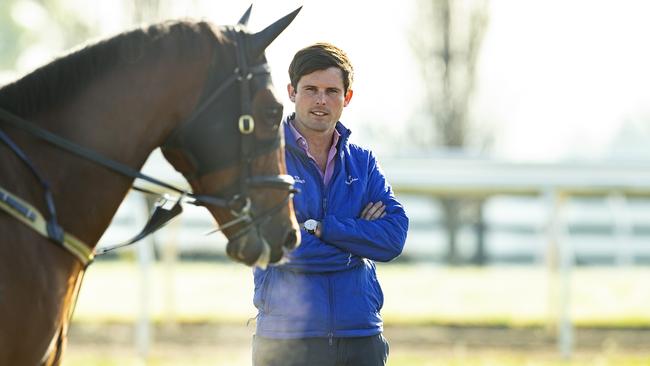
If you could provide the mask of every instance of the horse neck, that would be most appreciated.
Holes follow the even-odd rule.
[[[190,113],[200,94],[210,60],[208,56],[205,60],[195,60],[182,63],[162,60],[146,69],[140,68],[122,69],[94,82],[75,100],[58,109],[49,111],[37,117],[37,121],[60,135],[97,152],[106,157],[140,170],[150,153],[163,142],[179,121]],[[58,148],[40,143],[31,154],[51,185],[57,207],[59,222],[64,229],[91,245],[95,245],[107,227],[133,182],[133,178],[123,176],[82,158],[74,157]]]

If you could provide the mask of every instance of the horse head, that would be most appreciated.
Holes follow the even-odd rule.
[[[287,250],[291,250],[299,244],[300,238],[291,200],[293,189],[292,179],[286,175],[282,129],[280,127],[283,107],[274,90],[264,50],[290,24],[300,10],[296,10],[257,33],[250,33],[246,26],[251,9],[249,8],[236,26],[221,27],[219,33],[225,40],[215,53],[211,69],[198,105],[187,120],[177,127],[162,147],[162,151],[171,164],[185,176],[196,194],[203,195],[202,202],[220,225],[229,241],[227,248],[228,255],[235,260],[251,265],[263,266],[280,261]]]

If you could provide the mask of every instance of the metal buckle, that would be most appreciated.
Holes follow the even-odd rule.
[[[249,216],[252,204],[250,198],[247,196],[244,197],[238,194],[231,199],[229,203],[230,212],[236,217]]]
[[[240,116],[239,121],[239,129],[242,134],[247,135],[253,132],[254,130],[254,118],[250,115],[245,114],[245,115]]]
[[[253,73],[251,72],[249,72],[246,74],[245,75],[241,74],[241,71],[239,67],[235,68],[234,72],[237,76],[237,80],[240,82],[251,80],[253,77]]]

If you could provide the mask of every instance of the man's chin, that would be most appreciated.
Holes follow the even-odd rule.
[[[330,121],[316,121],[313,120],[307,125],[311,130],[315,131],[320,132],[325,132],[330,131],[332,126],[335,124]]]
[[[333,130],[334,126],[336,125],[336,121],[332,121],[332,116],[330,115],[319,117],[310,114],[307,118],[302,119],[296,123],[296,127],[300,127],[302,124],[302,128],[306,128],[312,131],[324,133]]]

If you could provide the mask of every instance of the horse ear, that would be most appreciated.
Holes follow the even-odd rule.
[[[238,22],[238,25],[246,26],[249,20],[253,4],[251,4],[246,11],[242,16]]]
[[[249,58],[254,59],[261,55],[264,51],[273,41],[293,20],[303,7],[301,6],[261,31],[252,35],[249,42]]]

